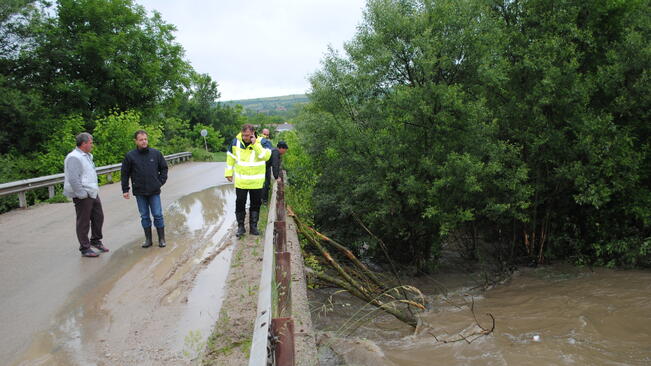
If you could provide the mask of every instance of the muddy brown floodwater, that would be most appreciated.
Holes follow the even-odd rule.
[[[339,359],[331,356],[328,364],[385,365],[413,366],[432,365],[651,365],[651,271],[636,270],[618,271],[600,268],[592,270],[565,266],[552,266],[518,271],[511,280],[486,291],[471,290],[477,284],[469,275],[457,274],[434,276],[429,281],[420,280],[416,285],[427,293],[431,307],[423,316],[423,325],[416,332],[387,316],[376,316],[354,331],[343,332],[350,317],[360,317],[354,299],[334,295],[334,304],[329,304],[330,298],[321,293],[312,293],[315,324],[320,330],[328,332],[320,340],[321,345],[328,345],[340,354]],[[436,340],[432,334],[440,340],[456,338],[458,334],[470,334],[477,330],[469,305],[474,300],[475,316],[481,325],[489,328],[492,320],[485,314],[490,313],[495,317],[496,327],[491,335],[479,338],[469,344],[465,342],[444,343]],[[324,315],[322,309],[333,310]]]
[[[165,213],[168,248],[153,247],[148,249],[140,248],[140,239],[113,251],[107,270],[96,274],[75,291],[68,302],[56,316],[53,327],[36,335],[24,356],[14,364],[23,365],[189,365],[201,350],[200,346],[209,335],[220,311],[223,287],[228,272],[233,245],[232,236],[228,234],[234,220],[234,197],[232,185],[222,185],[185,196],[169,205]]]

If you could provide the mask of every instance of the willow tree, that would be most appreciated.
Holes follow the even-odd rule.
[[[314,108],[322,114],[307,121],[302,127],[318,169],[323,172],[315,190],[316,222],[351,242],[367,240],[353,218],[357,218],[388,246],[392,258],[403,263],[415,262],[419,271],[428,270],[430,259],[438,257],[442,241],[454,230],[483,216],[498,220],[520,215],[528,203],[530,188],[522,184],[527,175],[527,169],[518,160],[518,147],[497,138],[498,131],[494,116],[476,86],[482,77],[500,77],[492,70],[499,70],[499,58],[494,56],[490,45],[500,43],[499,34],[493,34],[491,19],[482,16],[482,6],[469,1],[382,1],[369,1],[363,22],[356,36],[345,48],[347,55],[343,57],[331,51],[324,61],[322,69],[311,77]]]

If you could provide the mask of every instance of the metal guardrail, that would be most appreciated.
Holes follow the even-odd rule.
[[[10,182],[0,184],[0,196],[14,194],[18,194],[20,208],[27,207],[27,203],[25,193],[30,190],[46,187],[48,187],[49,196],[51,199],[54,195],[54,185],[64,183],[64,173],[34,178]],[[107,175],[107,180],[112,183],[112,173],[121,169],[121,163],[96,168],[97,175]],[[192,156],[192,152],[182,152],[168,155],[164,157],[169,162],[174,163],[188,160]]]
[[[274,256],[273,234],[274,230],[274,223],[276,216],[276,207],[273,203],[269,205],[268,219],[264,239],[264,248],[262,268],[259,287],[259,293],[257,306],[257,310],[249,359],[248,366],[267,366],[270,353],[268,349],[269,343],[268,338],[272,320],[272,298],[273,278]],[[277,184],[273,184],[271,203],[276,202],[277,190]]]
[[[263,263],[260,281],[260,290],[258,300],[258,311],[255,323],[252,345],[250,351],[249,366],[295,366],[294,320],[292,316],[290,283],[291,281],[290,254],[287,250],[286,239],[286,213],[284,193],[284,172],[282,173],[283,180],[273,184],[272,197],[270,201],[267,225],[265,233]],[[273,308],[272,300],[276,301],[276,312],[272,314]],[[272,298],[275,290],[276,299]]]

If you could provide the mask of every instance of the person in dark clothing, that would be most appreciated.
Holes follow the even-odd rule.
[[[271,140],[270,135],[269,129],[265,128],[262,131],[261,135],[259,136],[261,139],[261,143],[263,147],[271,150],[273,147]]]
[[[285,141],[279,141],[276,148],[272,150],[272,154],[270,159],[271,163],[271,171],[273,174],[273,178],[278,181],[280,179],[281,157],[285,154],[288,149],[288,146]]]
[[[153,215],[159,242],[159,247],[165,247],[166,245],[162,207],[160,198],[161,188],[166,183],[168,170],[167,162],[161,152],[148,146],[148,134],[143,130],[139,130],[134,133],[136,147],[125,155],[121,169],[121,177],[123,196],[126,200],[130,198],[129,190],[129,179],[131,178],[133,194],[136,198],[138,208],[141,218],[141,222],[145,235],[145,241],[142,245],[143,249],[152,246],[152,227],[151,215]]]
[[[262,199],[263,203],[268,203],[269,189],[271,183],[272,175],[275,180],[280,180],[280,174],[281,156],[288,150],[288,145],[283,141],[279,141],[276,148],[271,148],[271,156],[267,163],[266,168],[265,183],[263,187]]]

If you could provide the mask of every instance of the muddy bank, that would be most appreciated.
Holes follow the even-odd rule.
[[[345,295],[323,290],[310,292],[315,326],[320,330],[320,352],[323,365],[392,365],[407,366],[439,364],[444,365],[609,365],[617,364],[644,365],[651,363],[651,316],[651,271],[617,271],[605,269],[592,270],[567,266],[550,266],[533,269],[528,268],[517,271],[510,280],[484,291],[479,278],[467,273],[443,273],[424,279],[419,279],[413,283],[427,294],[428,310],[422,314],[421,326],[415,330],[384,314],[375,313],[358,327],[350,327],[351,320],[362,317],[369,311],[361,310],[362,303]],[[475,318],[483,325],[490,325],[489,312],[496,318],[496,329],[491,335],[478,338],[469,344],[465,341],[448,343],[440,342],[456,335],[472,333],[476,326]],[[474,315],[468,305],[474,302]]]

